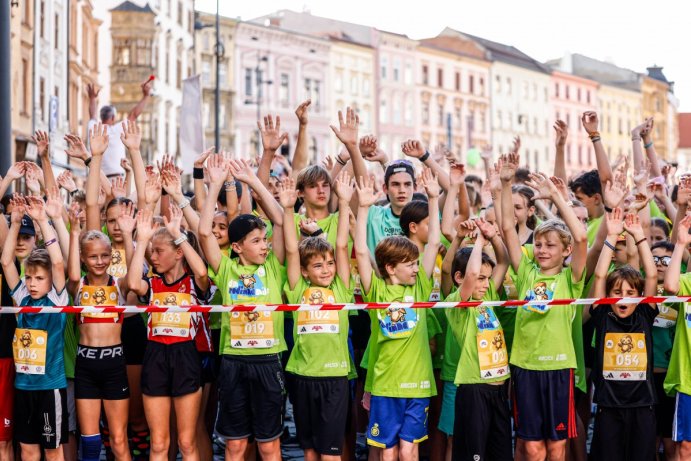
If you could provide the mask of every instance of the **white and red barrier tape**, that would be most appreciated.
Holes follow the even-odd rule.
[[[482,301],[454,302],[374,303],[309,304],[237,304],[228,306],[218,305],[160,306],[34,306],[0,307],[0,314],[19,313],[114,313],[177,312],[240,312],[263,311],[305,311],[328,310],[362,310],[396,308],[461,308],[485,306],[500,307],[517,307],[527,305],[535,306],[556,305],[602,305],[606,304],[675,303],[691,302],[691,296],[656,296],[655,297],[603,298],[556,299],[540,301],[534,300]]]

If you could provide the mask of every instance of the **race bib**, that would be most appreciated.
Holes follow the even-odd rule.
[[[337,311],[320,310],[322,311],[299,311],[297,328],[298,334],[339,333],[339,317]],[[311,287],[306,289],[303,293],[301,301],[302,304],[331,304],[335,303],[335,297],[332,290],[326,288],[316,287]]]
[[[502,329],[478,331],[476,338],[477,342],[478,355],[480,370],[480,377],[485,380],[509,375],[508,356],[504,335]]]
[[[518,292],[512,277],[507,273],[504,280],[503,285],[504,290],[506,295],[506,298],[510,300],[514,300],[518,299]]]
[[[186,312],[151,312],[152,334],[156,336],[188,337],[190,333],[191,321],[192,313]],[[158,306],[186,306],[191,304],[191,295],[188,293],[165,292],[163,293],[153,293],[153,305]]]
[[[232,312],[230,315],[230,336],[231,346],[235,348],[269,348],[278,344],[278,340],[274,334],[273,318],[271,312]]]
[[[16,328],[13,339],[13,353],[16,372],[26,374],[45,375],[47,340],[48,333],[44,330],[26,329]]]
[[[121,278],[126,276],[127,272],[127,268],[125,254],[125,249],[111,249],[111,261],[110,265],[107,270],[107,272],[110,276]]]
[[[350,270],[354,285],[353,291],[354,295],[362,296],[362,292],[360,279],[360,275],[358,269],[357,262],[356,258],[351,258],[350,263]]]
[[[625,381],[643,381],[646,379],[647,365],[647,351],[645,337],[644,333],[607,333],[605,336],[605,342],[603,350],[603,376],[606,380]]]
[[[118,304],[118,296],[117,287],[113,286],[90,286],[84,285],[82,288],[79,303],[82,306],[114,306]],[[118,313],[82,313],[80,317],[87,318],[110,319],[118,319],[120,314]]]
[[[418,321],[417,313],[414,309],[406,307],[388,307],[390,308],[377,310],[377,314],[381,331],[384,336],[391,339],[398,339],[410,337]]]
[[[441,297],[440,295],[441,287],[441,267],[442,257],[438,253],[432,275],[432,280],[433,284],[432,291],[429,298],[429,301],[440,301]]]
[[[670,305],[664,304],[659,304],[659,314],[655,317],[654,321],[653,326],[661,328],[670,328],[675,326],[677,321],[678,314],[677,310],[673,309]]]

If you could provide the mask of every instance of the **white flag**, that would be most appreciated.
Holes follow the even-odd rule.
[[[182,162],[183,174],[191,174],[193,169],[194,159],[204,150],[204,144],[202,118],[202,98],[199,74],[183,80],[182,91],[183,93],[179,124],[179,140],[181,160]]]

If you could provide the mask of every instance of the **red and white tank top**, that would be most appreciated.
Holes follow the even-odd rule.
[[[88,285],[88,281],[86,275],[80,280],[78,291],[75,300],[75,304],[81,306],[114,306],[121,305],[124,298],[120,292],[117,277],[109,276],[108,285],[106,286]],[[120,313],[82,313],[77,316],[77,325],[89,323],[107,323],[111,324],[122,323],[124,315]]]
[[[203,326],[202,315],[198,313],[176,312],[154,312],[148,314],[147,329],[149,340],[165,344],[171,344],[195,340],[199,326]],[[163,277],[153,277],[149,279],[150,291],[150,305],[159,306],[183,306],[200,304],[200,295],[197,290],[191,275],[187,274],[171,284],[166,284]]]

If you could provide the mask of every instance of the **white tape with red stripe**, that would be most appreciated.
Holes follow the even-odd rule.
[[[657,303],[676,303],[691,302],[691,296],[656,296],[654,297],[555,299],[542,301],[530,300],[446,302],[384,303],[303,304],[237,304],[228,306],[218,305],[162,306],[30,306],[6,307],[0,307],[0,314],[19,313],[113,313],[178,312],[235,312],[268,311],[305,311],[328,310],[363,310],[397,308],[461,308],[485,306],[500,307],[517,307],[527,305],[537,306],[622,304]]]

